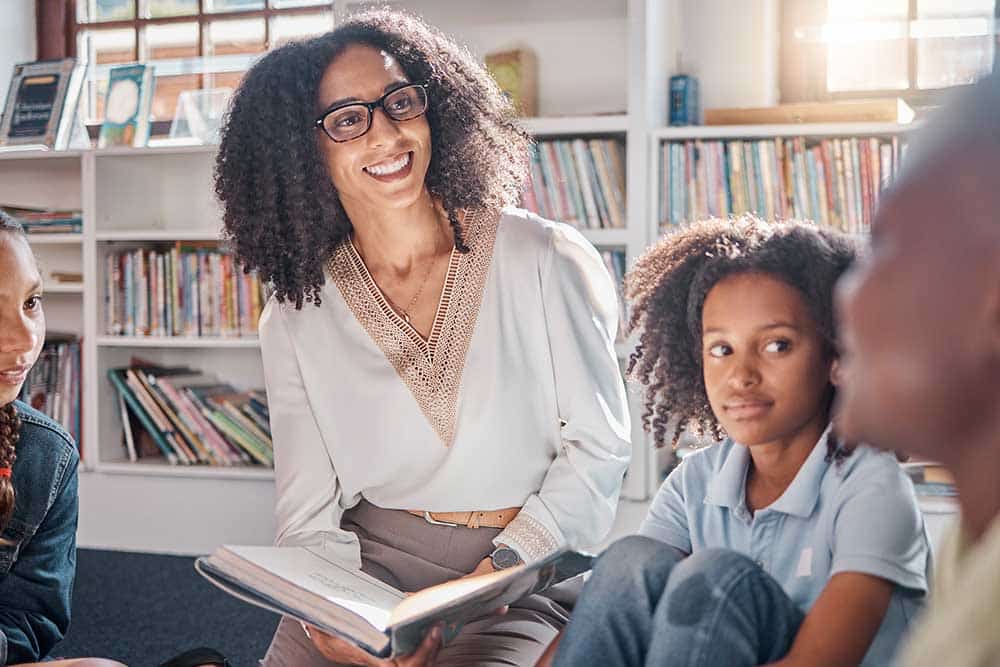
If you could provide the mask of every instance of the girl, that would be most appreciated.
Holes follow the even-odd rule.
[[[45,334],[41,278],[23,230],[8,216],[0,211],[0,344],[0,665],[32,663],[44,659],[65,634],[69,624],[71,595],[76,563],[75,543],[78,509],[77,486],[78,452],[69,435],[49,418],[15,399],[42,348]],[[94,658],[44,663],[54,667],[111,667],[120,664]]]
[[[832,307],[833,285],[854,258],[854,247],[838,234],[801,223],[768,224],[748,216],[735,221],[713,220],[693,225],[663,240],[641,259],[627,280],[634,307],[630,325],[643,328],[630,368],[647,387],[646,421],[659,445],[689,429],[725,441],[687,456],[661,486],[638,536],[619,541],[602,556],[584,590],[555,657],[555,665],[793,666],[885,665],[927,593],[928,547],[912,487],[893,456],[864,447],[846,447],[831,428],[831,407],[837,380],[837,352]]]
[[[511,208],[526,174],[528,139],[515,123],[514,110],[480,63],[446,36],[405,13],[377,11],[352,17],[331,33],[270,52],[249,71],[234,99],[219,153],[217,191],[225,205],[225,226],[244,262],[276,287],[259,326],[274,443],[279,544],[321,544],[334,555],[405,591],[538,559],[562,546],[596,545],[610,529],[630,451],[626,397],[614,350],[616,307],[614,286],[597,253],[576,230]],[[566,621],[566,611],[549,597],[532,596],[512,606],[506,615],[475,620],[440,651],[437,665],[532,665]],[[283,620],[263,663],[267,665],[385,664],[361,650],[316,630]],[[429,663],[432,649],[425,647],[405,664]]]

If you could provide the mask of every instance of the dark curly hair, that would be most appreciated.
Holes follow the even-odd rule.
[[[708,292],[725,277],[739,273],[761,273],[774,277],[797,289],[804,297],[829,356],[836,356],[837,348],[833,306],[834,284],[855,259],[857,249],[853,239],[834,231],[799,221],[768,223],[749,215],[730,220],[712,219],[694,223],[664,237],[638,260],[626,279],[626,293],[632,308],[628,330],[641,330],[638,345],[630,357],[629,374],[645,385],[644,429],[652,432],[657,446],[664,446],[669,423],[675,423],[671,444],[675,445],[684,430],[721,439],[725,434],[712,410],[705,390],[702,361],[702,310]],[[827,446],[831,456],[840,457],[845,451],[832,437]]]
[[[261,279],[271,284],[279,301],[291,300],[299,310],[305,300],[319,305],[324,263],[338,243],[346,239],[352,227],[321,157],[314,121],[319,83],[329,63],[352,43],[369,45],[392,54],[410,80],[426,83],[430,102],[427,112],[433,150],[425,182],[430,194],[440,202],[451,223],[458,250],[467,251],[458,217],[463,210],[497,210],[517,201],[527,170],[530,137],[518,126],[514,108],[481,64],[465,49],[415,16],[395,10],[377,9],[354,16],[331,32],[307,41],[290,43],[267,54],[249,70],[230,103],[215,168],[215,191],[224,208],[224,233],[246,270],[256,270]]]

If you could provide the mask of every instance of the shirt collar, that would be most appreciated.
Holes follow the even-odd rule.
[[[811,515],[818,501],[821,483],[828,467],[826,442],[832,427],[828,425],[790,485],[780,497],[766,509],[806,518]],[[726,507],[735,511],[746,511],[746,500],[745,483],[750,460],[749,449],[728,439],[730,447],[720,468],[709,484],[705,499],[706,503]]]

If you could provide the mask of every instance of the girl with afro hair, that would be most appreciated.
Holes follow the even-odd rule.
[[[707,220],[676,231],[646,253],[627,277],[627,292],[633,307],[630,324],[641,331],[630,369],[646,387],[645,424],[660,446],[686,431],[723,441],[689,453],[663,483],[638,534],[616,542],[599,560],[554,656],[556,665],[791,666],[886,665],[927,592],[928,543],[912,486],[892,454],[840,442],[833,428],[831,410],[838,377],[837,339],[832,302],[835,283],[856,257],[848,237],[801,222],[769,223],[747,216],[736,220]]]
[[[595,249],[575,229],[511,208],[523,186],[530,140],[515,122],[514,110],[480,63],[440,32],[404,12],[377,10],[352,17],[330,33],[269,52],[247,73],[231,104],[217,161],[216,192],[224,207],[225,231],[241,260],[274,288],[259,325],[275,452],[277,544],[321,545],[333,555],[404,592],[536,560],[564,546],[583,547],[599,543],[611,527],[631,449],[625,392],[614,350],[617,311],[613,283]],[[412,655],[381,661],[357,646],[283,619],[263,665],[482,665],[533,664],[567,619],[566,610],[551,598],[535,595],[512,605],[507,614],[476,619],[439,650],[437,631]]]

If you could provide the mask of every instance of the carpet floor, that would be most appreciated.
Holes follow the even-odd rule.
[[[188,649],[203,646],[214,648],[228,657],[233,667],[255,667],[265,652],[279,620],[278,616],[239,601],[217,589],[195,572],[192,558],[186,557],[79,549],[71,626],[66,638],[55,650],[55,655],[66,657],[96,656],[115,659],[132,667],[153,667]]]

